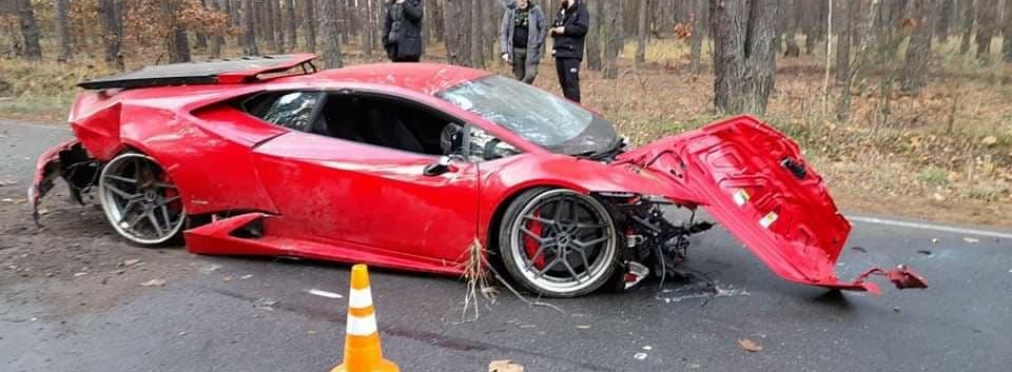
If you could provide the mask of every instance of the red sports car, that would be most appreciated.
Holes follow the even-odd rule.
[[[852,227],[837,209],[819,175],[805,163],[796,144],[770,126],[743,115],[631,149],[606,119],[590,110],[536,88],[489,72],[438,64],[378,64],[317,71],[311,55],[284,55],[148,67],[134,72],[85,82],[68,119],[77,137],[42,154],[29,196],[35,206],[60,176],[67,181],[74,198],[93,190],[115,232],[138,246],[161,245],[182,238],[194,253],[286,256],[371,264],[384,267],[459,275],[467,265],[473,245],[483,247],[491,262],[527,289],[543,295],[565,297],[584,295],[607,285],[621,288],[682,261],[690,235],[709,229],[707,222],[674,223],[665,219],[661,209],[678,207],[693,211],[702,206],[782,278],[799,283],[839,289],[880,291],[866,276],[884,274],[899,287],[925,287],[923,279],[902,267],[889,271],[873,269],[852,282],[839,281],[833,270]]]

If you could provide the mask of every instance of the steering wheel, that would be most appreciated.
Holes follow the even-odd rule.
[[[440,146],[443,152],[443,155],[450,155],[462,148],[463,132],[463,127],[450,121],[442,130],[440,136]]]

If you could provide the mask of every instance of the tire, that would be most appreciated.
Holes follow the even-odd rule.
[[[548,297],[577,297],[596,291],[613,278],[620,256],[620,240],[614,220],[606,207],[592,196],[561,188],[537,188],[522,193],[507,207],[500,225],[498,246],[503,265],[513,280],[529,291]]]
[[[152,158],[136,152],[127,152],[117,156],[103,167],[98,184],[98,196],[104,212],[110,224],[116,232],[136,246],[147,247],[156,247],[175,244],[182,241],[183,226],[187,224],[187,215],[178,190],[161,166]]]

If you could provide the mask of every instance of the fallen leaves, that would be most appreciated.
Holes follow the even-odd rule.
[[[490,363],[488,368],[488,372],[523,372],[524,368],[522,365],[516,364],[509,360],[495,360]]]
[[[757,352],[762,350],[762,346],[749,339],[740,339],[738,342],[741,348],[749,352]]]

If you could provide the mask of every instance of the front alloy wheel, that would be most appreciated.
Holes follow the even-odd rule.
[[[499,236],[499,246],[504,265],[512,277],[528,289],[543,295],[554,297],[575,297],[589,293],[599,288],[611,278],[617,265],[618,249],[618,237],[613,219],[602,203],[591,196],[565,189],[541,189],[532,190],[520,195],[510,206],[505,213]]]

